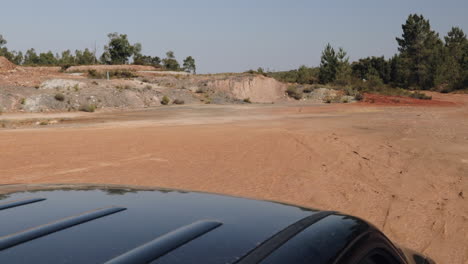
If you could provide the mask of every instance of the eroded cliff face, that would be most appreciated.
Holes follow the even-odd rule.
[[[91,104],[98,108],[139,108],[156,106],[160,105],[160,100],[165,96],[169,97],[171,101],[182,100],[186,104],[197,104],[210,103],[214,104],[241,103],[246,99],[253,103],[269,103],[287,100],[285,93],[287,85],[270,78],[246,74],[204,75],[176,77],[172,76],[142,76],[130,79],[114,79],[110,80],[96,79],[91,79],[84,75],[80,76],[63,75],[58,78],[54,75],[48,77],[46,73],[35,87],[14,83],[0,83],[0,109],[4,112],[13,112],[22,111],[27,112],[72,111],[80,110],[80,106]],[[58,93],[62,98],[56,97]],[[25,82],[28,77],[24,76]]]
[[[216,91],[223,92],[229,95],[234,99],[241,100],[248,99],[252,102],[257,103],[269,103],[287,100],[285,93],[287,86],[286,84],[279,82],[274,79],[258,75],[259,76],[234,76],[223,79],[208,81],[208,86]]]

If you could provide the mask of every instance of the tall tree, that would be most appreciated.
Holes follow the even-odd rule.
[[[468,85],[466,82],[468,79],[468,70],[465,62],[468,58],[468,42],[467,37],[463,31],[463,30],[457,27],[452,27],[445,37],[445,46],[443,62],[437,74],[437,82],[445,86],[444,91],[448,91],[466,88]]]
[[[190,72],[196,74],[196,69],[195,60],[192,56],[188,56],[183,62],[183,67],[185,71]]]
[[[335,51],[331,45],[329,44],[328,43],[322,53],[319,74],[319,79],[320,83],[324,84],[335,81],[337,72],[338,64],[338,59]]]
[[[345,85],[349,84],[351,76],[351,71],[352,73],[351,67],[349,61],[349,56],[348,58],[347,53],[343,48],[339,48],[339,49],[336,55],[337,61],[337,65],[335,81],[338,85]]]
[[[423,89],[428,89],[434,86],[434,79],[437,68],[440,64],[441,53],[442,49],[442,42],[436,32],[432,30],[429,21],[425,19],[422,15],[413,14],[408,17],[406,24],[402,25],[403,33],[401,38],[396,38],[398,44],[402,62],[402,66],[406,69],[401,72],[407,76],[402,76],[405,81],[404,86],[407,87],[415,87]]]

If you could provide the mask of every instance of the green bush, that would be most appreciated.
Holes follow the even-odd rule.
[[[287,88],[286,92],[288,96],[297,100],[303,99],[302,98],[303,94],[301,94],[303,93],[296,88],[297,87],[291,86]]]
[[[166,105],[168,105],[170,101],[169,97],[165,96],[164,95],[161,101],[161,104]]]
[[[65,96],[61,93],[56,93],[58,94],[55,94],[54,98],[58,101],[63,102],[65,100]]]

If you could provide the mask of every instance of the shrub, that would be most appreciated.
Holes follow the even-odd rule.
[[[243,99],[243,102],[246,103],[251,104],[252,103],[250,99],[251,98],[247,98]]]
[[[286,92],[288,96],[293,98],[297,100],[303,99],[302,98],[302,92],[298,91],[299,90],[295,87],[293,86],[289,86],[291,87],[288,87]]]
[[[176,99],[173,101],[173,104],[181,105],[185,103],[184,100]]]
[[[133,72],[126,70],[114,70],[108,72],[109,74],[109,78],[132,78],[137,77]],[[88,69],[88,77],[96,78],[97,79],[106,79],[107,77],[107,72],[98,72],[98,71],[94,69],[90,69],[89,71]]]
[[[73,65],[67,64],[61,66],[61,71],[64,72]]]
[[[100,73],[96,70],[94,69],[89,69],[88,71],[88,75],[89,77],[98,78],[103,78],[102,73]]]
[[[25,104],[26,100],[27,99],[23,98],[20,100],[20,104],[23,105]]]
[[[41,121],[39,124],[39,125],[44,126],[49,124],[49,122],[45,121]]]
[[[307,87],[303,89],[303,92],[306,93],[311,93],[312,92],[312,88],[308,87]]]
[[[96,106],[92,104],[86,104],[88,105],[84,105],[80,106],[79,110],[85,112],[94,112],[96,110]]]
[[[65,96],[61,93],[57,93],[54,97],[57,101],[63,102],[65,100]]]
[[[359,93],[355,93],[357,94],[353,97],[355,97],[355,100],[360,101],[362,101],[364,98],[363,94]]]
[[[423,93],[419,92],[416,91],[416,92],[410,94],[409,97],[423,100],[431,100],[432,98],[432,96],[429,96]]]
[[[170,101],[169,97],[165,96],[164,95],[161,101],[161,104],[166,105],[168,105]]]

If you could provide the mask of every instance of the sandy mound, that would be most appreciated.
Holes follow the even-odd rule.
[[[16,67],[17,66],[9,61],[9,60],[2,56],[0,56],[0,71],[7,71],[14,70]]]
[[[51,79],[53,80],[48,80],[42,83],[39,88],[42,89],[55,89],[62,88],[66,89],[73,88],[80,89],[78,88],[83,88],[87,85],[84,83],[79,81],[63,79]]]
[[[209,82],[209,86],[215,87],[216,90],[225,92],[236,99],[241,100],[249,98],[251,102],[262,103],[268,103],[285,100],[285,95],[286,85],[273,79],[262,76],[256,76],[252,77],[233,77],[222,80],[217,80]]]
[[[73,66],[67,69],[66,72],[86,72],[89,70],[95,70],[99,72],[112,71],[118,70],[139,71],[153,71],[157,70],[156,68],[152,66],[132,65],[85,65],[81,66]]]

